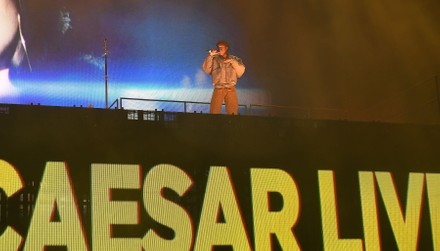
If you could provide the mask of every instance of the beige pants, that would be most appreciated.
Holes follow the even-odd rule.
[[[238,113],[238,100],[235,86],[230,88],[214,88],[214,90],[212,96],[210,107],[210,113],[215,114],[219,114],[221,111],[221,107],[224,99],[226,106],[226,113],[229,114],[233,114],[237,115]]]

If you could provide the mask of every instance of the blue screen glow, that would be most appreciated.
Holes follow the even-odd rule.
[[[240,23],[232,13],[218,11],[221,3],[214,2],[208,6],[202,1],[184,1],[131,0],[127,1],[105,0],[95,0],[57,1],[40,0],[23,3],[17,7],[21,18],[20,29],[22,33],[21,43],[26,43],[25,55],[19,66],[11,66],[8,73],[3,71],[0,96],[1,103],[54,105],[55,106],[91,106],[100,108],[105,107],[105,70],[104,39],[107,39],[108,98],[110,103],[121,97],[145,99],[178,100],[182,101],[209,102],[212,90],[210,76],[201,71],[201,65],[207,54],[206,50],[214,47],[217,40],[226,39],[231,43],[230,53],[241,57],[246,65],[245,34]],[[248,69],[238,83],[239,97],[239,104],[256,104],[270,102],[267,93],[253,84],[252,70]],[[126,102],[123,108],[150,109],[167,109],[163,105],[143,104],[136,105],[132,102]],[[172,111],[177,109],[168,106]]]

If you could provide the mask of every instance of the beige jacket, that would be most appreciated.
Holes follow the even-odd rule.
[[[203,63],[202,68],[204,72],[212,76],[212,82],[215,88],[227,88],[235,86],[238,78],[239,78],[244,74],[245,70],[245,66],[240,58],[229,54],[229,58],[232,59],[231,63],[224,63],[225,59],[220,56],[212,56],[208,55]]]

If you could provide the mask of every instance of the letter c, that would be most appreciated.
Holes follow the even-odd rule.
[[[20,175],[17,171],[12,165],[5,161],[0,159],[0,189],[2,189],[9,198],[23,188],[23,182]],[[7,227],[3,234],[0,237],[0,250],[18,250],[20,246],[23,239],[13,228]]]

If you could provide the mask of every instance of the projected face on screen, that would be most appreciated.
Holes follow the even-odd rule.
[[[207,50],[215,46],[216,40],[227,39],[232,43],[230,52],[239,56],[246,62],[245,38],[235,13],[228,13],[228,8],[223,8],[221,12],[222,3],[203,3],[195,1],[175,1],[141,0],[119,1],[112,0],[72,1],[68,0],[58,1],[40,0],[23,2],[19,6],[19,11],[23,17],[22,24],[27,45],[30,65],[23,63],[9,73],[15,92],[3,90],[3,99],[5,103],[17,103],[21,104],[40,103],[44,105],[85,106],[104,107],[105,80],[104,75],[105,62],[104,53],[104,38],[108,40],[108,83],[109,99],[112,101],[121,97],[152,99],[161,99],[209,102],[212,89],[209,76],[200,69]],[[261,103],[266,99],[263,91],[252,87],[252,70],[248,70],[237,88],[248,89],[239,96],[240,104]],[[158,105],[143,103],[125,104],[140,109],[149,109],[144,105]]]
[[[7,95],[15,94],[16,90],[9,79],[9,68],[14,65],[18,65],[21,61],[23,54],[23,47],[20,40],[19,31],[19,21],[20,21],[16,5],[13,0],[0,0],[0,27],[2,27],[2,34],[0,37],[0,97]]]

